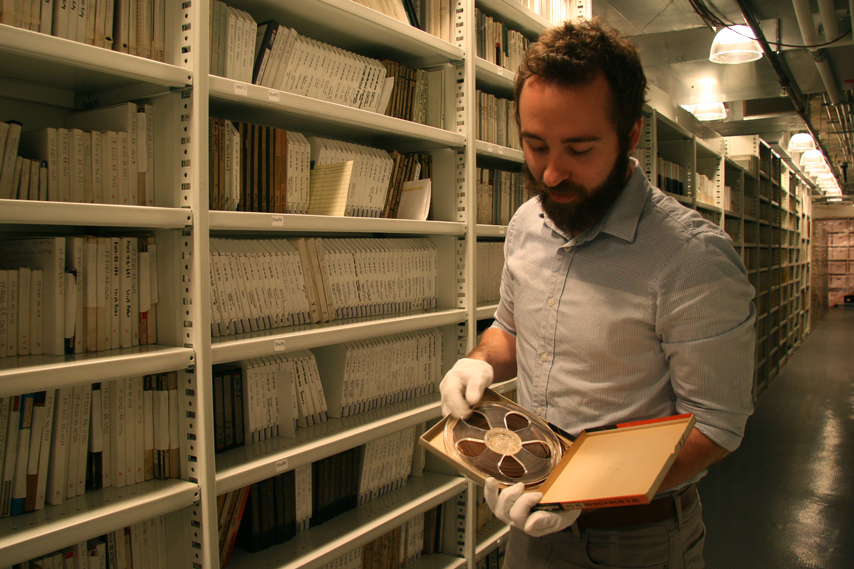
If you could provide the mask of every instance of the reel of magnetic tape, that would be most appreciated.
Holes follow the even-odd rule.
[[[529,487],[542,484],[561,460],[563,449],[561,442],[544,421],[526,410],[496,401],[482,401],[473,407],[471,415],[464,419],[448,418],[444,431],[445,448],[462,462],[484,477],[494,477],[498,482],[509,485],[521,482]]]

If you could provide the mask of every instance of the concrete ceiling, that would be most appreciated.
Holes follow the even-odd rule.
[[[722,65],[709,62],[708,55],[715,32],[694,10],[689,0],[592,0],[592,11],[622,33],[631,37],[641,50],[645,68],[650,82],[670,96],[677,105],[721,101],[727,103],[729,118],[706,124],[724,136],[758,134],[767,140],[786,142],[791,133],[806,129],[805,116],[819,137],[845,193],[854,195],[854,173],[847,170],[852,161],[854,101],[854,44],[851,31],[852,18],[849,12],[849,0],[833,0],[838,31],[842,38],[821,50],[827,58],[838,95],[837,105],[832,105],[812,52],[804,47],[804,43],[792,0],[704,0],[704,4],[723,21],[745,25],[749,18],[758,24],[778,62],[777,69],[766,56],[755,62],[736,65]],[[817,1],[813,0],[811,5],[817,42],[823,43],[835,38],[825,38]],[[801,103],[802,113],[798,113],[790,93]],[[787,74],[791,89],[784,88]]]

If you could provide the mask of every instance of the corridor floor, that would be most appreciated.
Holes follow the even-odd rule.
[[[854,569],[854,308],[831,308],[760,396],[753,416],[748,420],[745,438],[737,451],[711,468],[709,473],[699,484],[707,529],[705,556],[707,569]]]

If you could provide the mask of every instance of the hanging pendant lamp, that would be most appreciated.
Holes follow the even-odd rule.
[[[754,34],[750,27],[745,25],[735,25],[722,28],[717,32],[712,44],[709,58],[712,62],[724,64],[735,64],[751,62],[760,59],[763,54]]]

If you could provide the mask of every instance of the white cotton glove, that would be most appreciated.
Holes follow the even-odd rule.
[[[491,365],[483,361],[469,358],[461,358],[447,373],[440,384],[440,388],[443,416],[451,415],[456,418],[465,418],[470,414],[472,405],[480,401],[485,389],[493,382],[493,369]]]
[[[581,513],[580,509],[553,512],[539,511],[531,512],[532,508],[539,503],[543,495],[539,492],[524,493],[525,486],[521,482],[500,492],[498,483],[494,478],[490,477],[485,480],[485,494],[486,502],[499,520],[534,537],[539,537],[560,531],[572,525]]]

